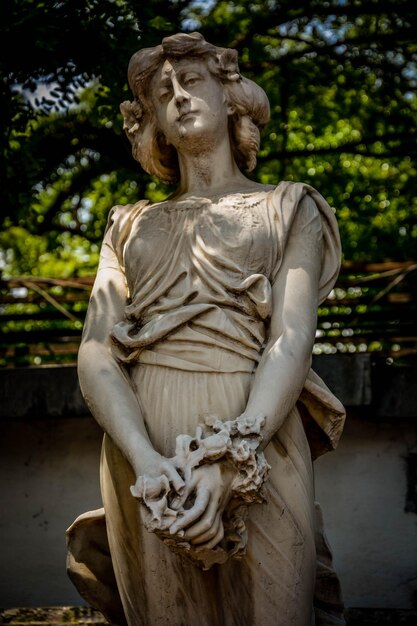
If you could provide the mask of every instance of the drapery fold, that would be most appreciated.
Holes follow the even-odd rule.
[[[114,356],[123,363],[143,363],[175,368],[186,371],[215,372],[252,372],[259,361],[266,338],[268,322],[272,311],[272,285],[279,274],[296,215],[303,212],[306,220],[319,218],[323,241],[323,251],[319,284],[319,303],[325,299],[335,283],[340,267],[341,250],[337,224],[333,211],[326,201],[314,188],[302,183],[283,182],[274,189],[247,194],[234,194],[218,201],[197,198],[151,205],[144,201],[132,206],[115,208],[109,222],[107,240],[125,272],[131,299],[126,308],[124,319],[114,326],[112,333]],[[342,432],[345,414],[343,406],[314,372],[310,371],[300,398],[304,423],[314,458],[336,446]]]

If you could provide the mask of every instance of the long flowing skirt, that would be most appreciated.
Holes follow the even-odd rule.
[[[102,491],[110,552],[118,588],[127,622],[131,626],[311,626],[316,562],[314,535],[315,520],[313,475],[310,452],[298,410],[294,408],[265,451],[271,470],[266,487],[267,503],[250,505],[247,525],[249,538],[245,558],[232,560],[203,572],[185,557],[172,553],[157,536],[144,528],[142,506],[130,495],[129,487],[136,481],[131,468],[109,437],[104,438],[101,471]],[[176,435],[183,433],[193,434],[206,415],[217,415],[223,419],[234,419],[242,413],[246,405],[251,380],[249,374],[199,373],[141,364],[133,370],[132,381],[136,389],[150,438],[155,448],[167,457],[174,455]]]

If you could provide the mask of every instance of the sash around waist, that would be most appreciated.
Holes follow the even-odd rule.
[[[114,326],[111,334],[113,353],[118,360],[130,364],[139,362],[170,367],[188,371],[225,372],[251,372],[259,360],[265,337],[265,323],[236,311],[225,310],[213,305],[195,305],[183,308],[176,316],[171,313],[157,316],[142,327],[133,320],[122,321]]]
[[[199,372],[234,373],[237,372],[249,373],[253,371],[259,358],[255,360],[251,359],[229,350],[218,346],[171,340],[157,343],[150,349],[141,350],[137,355],[135,362],[173,368],[186,371]]]

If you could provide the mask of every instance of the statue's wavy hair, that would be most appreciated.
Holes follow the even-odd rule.
[[[161,45],[140,50],[132,56],[128,69],[128,80],[135,100],[123,102],[120,107],[124,120],[124,129],[132,145],[132,155],[149,174],[155,175],[166,182],[176,182],[179,178],[178,156],[175,148],[167,144],[164,135],[158,127],[150,97],[150,82],[158,67],[167,59],[179,59],[185,56],[204,60],[211,74],[223,84],[228,105],[233,112],[229,117],[229,131],[233,155],[240,170],[252,171],[256,165],[256,157],[260,143],[260,132],[268,121],[270,112],[268,99],[262,88],[252,81],[240,75],[237,50],[221,48],[208,43],[200,33],[180,33],[163,39]]]

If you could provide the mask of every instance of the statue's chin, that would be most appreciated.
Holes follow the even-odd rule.
[[[201,114],[192,112],[186,115],[171,128],[168,139],[169,143],[175,147],[191,153],[206,152],[212,148],[224,138],[224,133],[220,132],[217,127],[213,127],[212,120]]]
[[[187,142],[194,142],[203,140],[205,136],[210,135],[210,133],[194,118],[190,117],[181,122],[178,129],[178,134],[180,139],[186,139]]]

